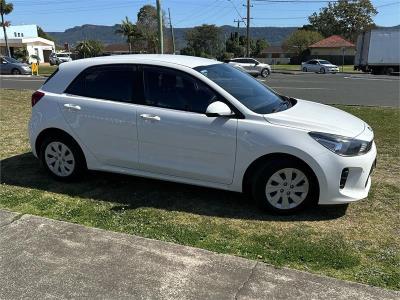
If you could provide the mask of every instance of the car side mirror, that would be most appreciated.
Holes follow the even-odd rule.
[[[259,62],[255,62],[255,66],[259,65]]]
[[[209,117],[217,117],[230,116],[234,115],[234,114],[227,104],[224,103],[220,101],[217,101],[212,103],[207,107],[206,111],[206,115]]]

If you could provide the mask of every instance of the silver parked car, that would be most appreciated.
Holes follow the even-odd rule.
[[[306,62],[302,62],[301,66],[303,72],[307,72],[326,73],[335,73],[339,72],[339,67],[333,64],[326,60],[314,59],[313,59]]]
[[[49,59],[50,65],[58,65],[62,63],[72,61],[72,58],[71,58],[69,53],[51,53]]]
[[[271,72],[271,68],[269,64],[265,64],[258,61],[252,58],[236,58],[235,59],[231,59],[228,63],[233,65],[237,65],[245,69],[247,73],[248,73],[254,76],[258,76],[260,75],[265,78],[269,76]]]
[[[1,74],[5,74],[20,75],[20,74],[27,75],[31,74],[31,69],[29,65],[25,63],[23,63],[15,59],[10,57],[0,56],[0,72]]]

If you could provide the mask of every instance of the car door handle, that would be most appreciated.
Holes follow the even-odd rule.
[[[146,120],[159,121],[162,119],[158,116],[150,114],[141,114],[140,117]]]
[[[66,103],[68,104],[64,104],[64,108],[70,111],[80,111],[81,109],[82,108],[78,105],[72,104]]]

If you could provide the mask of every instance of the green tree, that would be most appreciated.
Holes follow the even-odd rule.
[[[320,33],[315,31],[303,30],[302,29],[294,32],[285,40],[283,44],[283,48],[292,53],[296,53],[299,57],[305,50],[307,50],[309,46],[323,39],[323,37]]]
[[[1,21],[1,25],[3,29],[4,37],[7,51],[7,55],[10,57],[11,56],[10,49],[8,43],[8,38],[6,32],[6,27],[8,27],[10,23],[6,21],[4,21],[4,15],[6,15],[10,14],[13,10],[13,5],[12,3],[8,3],[4,0],[0,0],[0,9]]]
[[[204,57],[208,57],[215,58],[218,56],[220,56],[223,51],[223,43],[221,39],[221,34],[220,30],[217,26],[213,25],[203,24],[204,25],[194,27],[194,28],[186,32],[185,38],[187,42],[187,47],[181,50],[182,54]]]
[[[260,55],[262,51],[268,47],[269,46],[268,42],[264,39],[257,39],[255,43],[255,46],[252,52],[252,56],[254,56],[256,57]]]
[[[48,34],[39,26],[37,26],[38,36],[45,39],[49,40],[54,41],[54,38],[52,37]]]
[[[132,49],[134,41],[139,39],[142,37],[136,25],[134,24],[126,17],[119,26],[119,27],[116,31],[117,34],[120,34],[127,38],[126,39],[126,40],[129,46],[129,53],[132,53]]]
[[[309,22],[313,29],[319,32],[324,36],[327,37],[335,34],[340,35],[352,41],[355,41],[359,32],[366,30],[374,26],[374,23],[372,19],[377,13],[376,9],[372,4],[370,0],[340,0],[334,3],[329,3],[327,7],[322,8],[319,13],[314,12],[309,18]]]
[[[75,49],[78,53],[79,58],[86,58],[100,56],[98,55],[102,54],[104,48],[103,44],[99,41],[95,40],[86,40],[79,42],[75,48]]]
[[[155,6],[149,5],[144,5],[139,11],[137,15],[137,21],[136,25],[138,30],[143,37],[146,43],[145,48],[147,52],[152,53],[156,53],[159,51],[158,46],[158,25],[157,10]],[[163,24],[163,30],[165,28]],[[165,22],[162,23],[165,24]]]

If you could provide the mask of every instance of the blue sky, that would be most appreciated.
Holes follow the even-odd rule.
[[[136,0],[7,0],[14,3],[14,12],[6,18],[14,25],[29,24],[37,24],[47,31],[63,31],[68,28],[85,24],[110,25],[119,23],[126,15],[135,21],[139,8],[145,4],[151,4],[155,5],[156,1]],[[206,23],[221,25],[234,25],[233,20],[246,16],[245,0],[162,0],[162,6],[165,11],[170,8],[173,27],[190,27]],[[327,2],[312,0],[302,0],[296,3],[290,2],[276,3],[259,0],[252,0],[252,17],[251,26],[300,26],[307,23],[307,16],[327,5]],[[391,26],[400,24],[400,0],[371,0],[379,12],[374,20],[376,24],[383,26]]]

